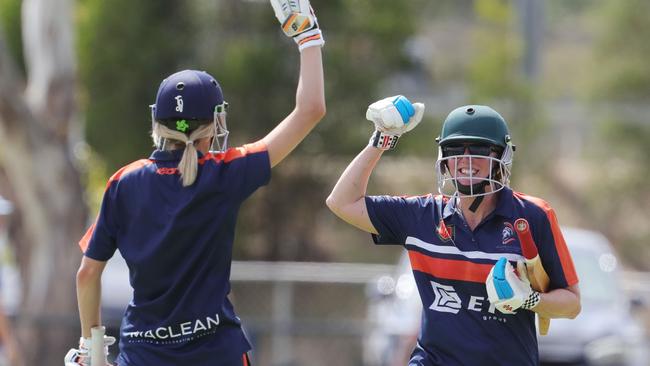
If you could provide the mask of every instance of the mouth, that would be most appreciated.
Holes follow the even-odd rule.
[[[466,167],[463,167],[458,169],[458,175],[456,176],[471,177],[476,177],[479,171],[478,169],[470,169]]]

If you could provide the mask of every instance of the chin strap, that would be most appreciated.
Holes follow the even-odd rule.
[[[470,212],[471,211],[475,213],[479,206],[482,202],[485,196],[482,195],[475,198],[469,208]]]
[[[482,181],[482,182],[475,184],[470,187],[470,186],[458,184],[458,192],[468,195],[473,194],[480,194],[485,193],[485,187],[490,183],[487,181]],[[475,213],[479,206],[482,202],[485,196],[483,195],[478,195],[473,201],[469,208],[470,212],[471,211]]]
[[[489,185],[490,181],[485,180],[471,186],[472,187],[465,185],[457,184],[458,190],[459,192],[467,195],[476,194],[482,194],[475,198],[469,208],[470,212],[476,212],[476,211],[484,199],[485,187]]]

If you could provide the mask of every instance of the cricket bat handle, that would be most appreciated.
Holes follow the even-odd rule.
[[[97,326],[92,328],[91,329],[91,339],[92,341],[90,365],[93,366],[106,366],[106,357],[104,353],[104,344],[105,326]]]
[[[531,260],[526,260],[526,266],[531,286],[534,290],[542,293],[548,291],[549,283],[549,279],[543,267],[538,255]],[[538,323],[540,335],[547,335],[550,325],[550,319],[545,317],[540,316],[538,315]]]
[[[522,249],[522,253],[526,260],[526,266],[531,287],[536,291],[544,293],[548,291],[550,280],[543,266],[535,243],[530,230],[527,220],[520,218],[515,221],[515,227],[520,243]],[[538,315],[539,331],[540,335],[546,335],[550,326],[550,318],[542,317]]]

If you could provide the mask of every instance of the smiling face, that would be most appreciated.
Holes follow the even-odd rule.
[[[487,179],[491,179],[492,159],[497,157],[499,153],[496,147],[486,144],[452,144],[442,148],[443,157],[447,158],[446,163],[449,175],[455,179],[456,183],[462,186],[471,186],[485,182]]]
[[[462,155],[450,159],[447,161],[447,165],[450,175],[455,178],[458,184],[464,186],[472,186],[483,182],[490,177],[491,163],[491,159],[479,156]],[[495,153],[493,157],[497,157]]]
[[[446,196],[452,196],[456,194],[471,197],[480,196],[497,192],[507,185],[507,180],[509,176],[509,166],[502,160],[505,153],[502,147],[482,142],[456,142],[439,147],[439,157],[436,163],[436,169],[438,180],[438,192]]]

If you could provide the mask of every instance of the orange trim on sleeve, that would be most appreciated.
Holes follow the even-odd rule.
[[[153,161],[146,159],[142,159],[131,163],[121,168],[109,178],[105,190],[106,192],[112,183],[112,182],[117,181],[124,175],[153,163]],[[80,240],[78,244],[82,252],[86,251],[93,234],[96,225],[97,218],[94,223],[89,227],[84,235]]]
[[[87,229],[87,230],[83,237],[80,240],[78,244],[83,254],[87,250],[89,243],[90,240],[94,232],[96,221]]]
[[[578,283],[578,277],[574,266],[573,261],[559,226],[555,211],[552,208],[547,202],[539,198],[518,192],[514,192],[515,196],[531,202],[542,209],[546,214],[550,224],[554,240],[555,247],[559,257],[566,281],[569,287]]]

